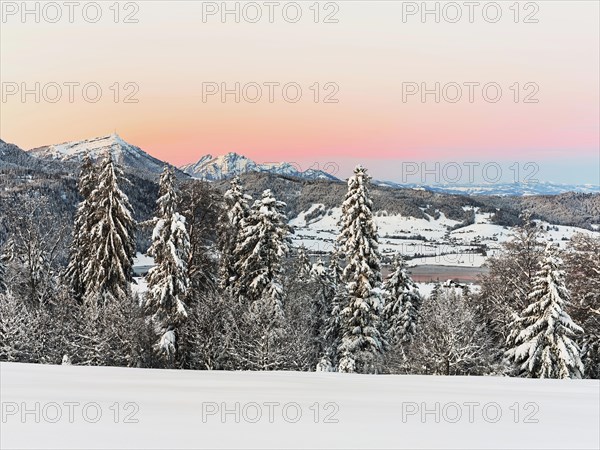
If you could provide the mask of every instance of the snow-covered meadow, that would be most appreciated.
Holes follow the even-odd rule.
[[[496,254],[501,248],[502,244],[514,236],[511,228],[492,223],[492,214],[479,212],[479,208],[474,208],[475,219],[473,224],[460,227],[460,222],[447,218],[441,211],[437,218],[425,213],[425,218],[397,215],[389,215],[384,211],[376,211],[373,217],[377,226],[381,253],[385,255],[392,255],[399,252],[406,258],[413,258],[408,261],[409,267],[431,265],[457,267],[481,267],[489,256]],[[341,208],[325,209],[324,205],[314,204],[306,211],[302,212],[289,223],[296,229],[292,238],[295,246],[304,245],[309,251],[329,253],[333,250],[338,231],[338,223],[341,216]],[[555,242],[563,249],[571,237],[577,233],[598,236],[597,232],[571,226],[560,226],[537,220],[538,225],[544,230],[549,229],[543,234],[544,239]],[[484,245],[486,249],[486,257],[477,252]],[[465,207],[468,211],[473,208]]]
[[[1,363],[0,367],[2,403],[1,448],[10,448],[259,448],[482,448],[597,449],[600,445],[600,385],[598,380],[537,380],[491,377],[456,377],[383,375],[379,376],[330,373],[184,371]]]

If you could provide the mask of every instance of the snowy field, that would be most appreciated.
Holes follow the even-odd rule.
[[[202,372],[67,366],[50,366],[2,363],[0,369],[2,408],[0,448],[369,448],[479,448],[598,449],[600,445],[600,385],[598,380],[569,381],[476,377],[377,376],[284,372]]]
[[[487,255],[492,256],[500,250],[501,244],[511,239],[512,229],[491,223],[491,213],[480,213],[479,208],[475,208],[475,223],[455,229],[461,222],[449,219],[441,212],[437,219],[427,214],[422,218],[398,215],[389,215],[384,211],[375,211],[375,221],[377,225],[381,252],[385,255],[392,255],[399,252],[406,257],[416,257],[407,262],[410,266],[423,265],[434,265],[464,267],[481,267],[488,258],[473,252],[485,245]],[[341,208],[325,209],[324,205],[314,204],[289,222],[296,230],[292,238],[295,246],[304,245],[309,251],[330,253],[333,249],[336,237],[339,231],[337,224],[341,216]],[[599,233],[571,226],[557,226],[541,221],[537,221],[544,229],[552,227],[543,237],[552,240],[564,248],[571,237],[578,232],[595,235]]]

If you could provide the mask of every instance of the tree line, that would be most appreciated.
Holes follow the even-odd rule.
[[[451,282],[438,283],[429,297],[420,294],[399,254],[384,280],[367,170],[359,165],[348,180],[334,253],[311,259],[305,248],[292,248],[285,206],[268,188],[256,200],[247,195],[240,180],[234,178],[223,196],[201,181],[177,181],[172,168],[166,167],[160,178],[155,218],[136,224],[131,206],[121,187],[128,182],[109,152],[97,163],[83,159],[78,184],[81,199],[74,220],[68,262],[55,261],[58,245],[33,222],[8,237],[0,256],[0,360],[29,362],[218,370],[283,370],[460,375],[505,375],[541,378],[599,378],[600,366],[600,239],[578,234],[564,251],[544,242],[543,232],[527,213],[500,255],[488,259],[489,273],[483,276],[477,290]],[[148,253],[156,262],[143,281],[132,277],[138,231],[152,230]],[[45,214],[43,199],[32,199],[32,222]],[[146,289],[135,288],[141,282],[148,284]]]

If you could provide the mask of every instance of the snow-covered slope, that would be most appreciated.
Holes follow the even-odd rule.
[[[195,178],[209,181],[213,181],[226,179],[249,172],[266,172],[281,175],[292,176],[307,179],[317,179],[338,180],[335,176],[324,171],[311,169],[304,171],[299,170],[294,164],[285,162],[275,163],[265,163],[259,164],[244,156],[231,152],[215,158],[211,155],[203,156],[198,162],[181,166],[180,169]]]
[[[145,448],[264,448],[477,448],[598,449],[600,444],[598,433],[600,394],[597,380],[541,380],[489,377],[463,377],[336,374],[332,373],[191,371],[38,365],[2,363],[0,382],[2,398],[1,448]],[[33,412],[22,415],[25,408]]]
[[[138,147],[125,142],[118,134],[114,133],[110,135],[79,141],[75,141],[41,147],[29,150],[29,153],[39,158],[64,161],[80,161],[87,152],[95,160],[107,150],[111,152],[118,163],[124,166],[132,168],[136,170],[154,173],[161,173],[165,164],[166,163],[153,157]]]

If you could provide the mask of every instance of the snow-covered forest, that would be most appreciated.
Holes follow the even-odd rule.
[[[43,195],[31,196],[17,208],[0,209],[7,230],[0,245],[0,360],[37,363],[207,370],[281,370],[379,374],[486,375],[538,378],[600,378],[600,239],[590,234],[577,234],[562,248],[556,247],[526,211],[499,253],[487,259],[488,271],[480,277],[478,290],[451,281],[438,283],[429,296],[419,292],[402,255],[398,253],[389,267],[381,254],[367,170],[359,165],[348,180],[333,253],[312,255],[307,248],[292,245],[293,230],[285,206],[269,188],[254,199],[247,194],[240,178],[234,178],[224,196],[204,181],[180,179],[170,166],[161,174],[153,219],[138,221],[125,191],[130,183],[109,152],[97,161],[85,157],[78,177],[79,205],[70,227],[64,225]],[[155,263],[144,279],[134,278],[133,259],[141,244]]]

